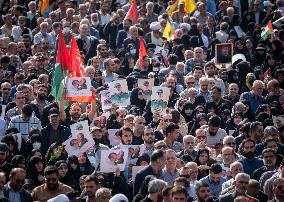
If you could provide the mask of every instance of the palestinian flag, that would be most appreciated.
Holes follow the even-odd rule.
[[[59,102],[62,100],[63,86],[63,81],[66,74],[67,76],[70,65],[69,60],[70,62],[70,57],[67,49],[62,31],[60,31],[57,42],[56,61],[55,67],[53,72],[52,87],[52,94],[55,98],[56,103],[57,102]]]
[[[269,21],[267,25],[264,29],[261,34],[261,37],[264,41],[265,40],[273,33],[273,27],[271,21]]]
[[[73,35],[72,36],[71,40],[70,57],[70,72],[67,77],[70,78],[75,78],[86,77],[86,74],[81,55],[79,51],[77,43]],[[68,97],[64,98],[70,101],[79,102],[94,102],[94,92],[92,92],[92,96],[84,96]]]

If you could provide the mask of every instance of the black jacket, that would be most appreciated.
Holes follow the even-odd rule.
[[[33,202],[33,200],[30,194],[30,193],[23,189],[20,191],[20,194],[21,202]],[[4,185],[3,191],[4,195],[8,200],[9,198],[9,191],[8,184]]]
[[[48,142],[50,134],[51,124],[49,124],[41,130],[42,138],[42,144],[41,149],[44,154],[45,154],[50,146],[49,144],[48,146]],[[72,134],[70,129],[62,125],[59,125],[58,129],[59,131],[59,141],[56,143],[61,144],[69,138]]]

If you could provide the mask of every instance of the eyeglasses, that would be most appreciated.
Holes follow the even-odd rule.
[[[194,142],[183,142],[186,144],[194,144]]]
[[[3,90],[11,91],[10,90],[12,89],[10,88],[3,88]]]
[[[206,136],[196,136],[197,139],[206,139]]]

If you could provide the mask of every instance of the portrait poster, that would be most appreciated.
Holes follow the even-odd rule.
[[[111,147],[112,146],[115,146],[120,144],[121,142],[121,138],[118,136],[117,131],[118,133],[119,129],[108,129],[108,133]]]
[[[72,134],[72,136],[64,142],[63,141],[63,145],[65,145],[65,149],[69,156],[72,155],[78,156],[84,153],[90,151],[88,150],[92,149],[95,143],[90,133],[78,133],[76,138]]]
[[[137,158],[144,154],[145,150],[145,146],[143,145],[121,145],[120,148],[123,149],[127,150],[128,152],[128,158],[131,159],[139,159]]]
[[[119,168],[121,172],[125,170],[128,154],[127,150],[121,149],[117,150],[102,150],[101,152],[100,167],[100,171],[106,173],[114,172],[117,168]]]
[[[136,176],[138,172],[148,166],[133,166],[132,169],[132,180],[134,181]]]
[[[124,106],[130,105],[130,97],[129,95],[127,83],[125,79],[121,80],[114,81],[108,84],[109,88],[109,90],[111,98],[111,102],[119,106],[126,107]]]
[[[112,106],[110,91],[108,90],[104,90],[102,91],[101,92],[101,98],[102,110],[104,111],[110,109]]]
[[[92,88],[90,77],[75,77],[71,78],[67,77],[66,80],[66,86],[68,90],[67,93],[67,98],[71,97],[86,96],[92,96],[91,86]]]
[[[98,117],[94,117],[92,123],[90,124],[90,128],[95,126],[97,127],[101,127],[102,125],[106,125],[107,119],[109,118],[110,114],[109,112],[104,112],[106,113],[100,114],[102,115]]]
[[[167,107],[168,102],[170,93],[170,89],[166,87],[156,86],[155,85],[152,89],[151,102],[151,109],[152,113],[157,113],[164,114]]]
[[[83,153],[86,152],[93,147],[95,143],[90,132],[89,127],[87,119],[86,121],[82,121],[72,124],[70,127],[72,135],[69,139],[64,142],[63,145],[65,145],[65,149],[68,154],[78,156]]]
[[[216,44],[215,47],[215,58],[216,64],[230,64],[232,63],[233,49],[233,44],[231,43],[223,43],[219,44]]]
[[[150,78],[152,79],[138,79],[138,87],[142,89],[144,94],[147,98],[149,101],[151,98],[152,92],[152,88],[154,85],[154,78]]]
[[[236,31],[238,38],[241,38],[246,36],[245,32],[242,30],[240,26],[234,26],[234,30]]]

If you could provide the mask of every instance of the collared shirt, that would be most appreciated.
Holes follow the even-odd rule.
[[[201,92],[199,88],[197,95],[198,93],[198,95],[202,95],[204,98],[206,102],[208,102],[212,101],[212,97],[210,92],[208,90],[205,92]]]
[[[107,75],[105,70],[104,72],[103,70],[102,75],[105,82],[106,83],[111,83],[111,82],[116,80],[118,76],[116,73],[112,73],[111,75]]]
[[[204,66],[206,62],[207,61],[201,60],[197,60],[193,58],[192,58],[188,60],[187,60],[185,64],[185,75],[186,75],[191,72],[194,67],[194,66],[198,65],[204,67]]]
[[[50,45],[54,45],[56,43],[54,43],[52,35],[50,33],[46,33],[44,36],[41,32],[38,32],[34,37],[34,44],[38,44],[42,41],[41,40],[45,39],[48,40],[48,41]]]
[[[257,98],[251,90],[250,92],[246,92],[242,93],[240,97],[240,101],[247,100],[249,103],[251,109],[253,113],[255,113],[257,109],[260,105],[264,103],[265,99],[263,96],[258,96]]]
[[[10,122],[13,117],[21,114],[21,110],[17,107],[15,107],[7,111],[5,118],[5,119],[7,126],[8,126]]]
[[[60,182],[59,181],[59,185],[57,189],[52,191],[47,188],[46,184],[41,185],[35,188],[32,193],[32,197],[34,201],[36,201],[45,202],[51,198],[53,198],[60,194],[66,194],[70,192],[73,192],[73,189],[70,187]]]
[[[175,141],[174,142],[172,145],[168,145],[166,146],[170,149],[172,149],[176,152],[180,152],[183,148],[183,147],[182,143]]]
[[[179,177],[179,171],[180,170],[176,169],[174,174],[172,174],[166,167],[162,169],[162,177],[164,181],[168,183],[169,186],[173,186],[174,182],[177,177]]]
[[[205,177],[201,179],[200,178],[200,182],[204,182],[204,183],[208,184],[210,190],[212,195],[216,197],[218,197],[221,192],[222,188],[222,184],[227,180],[225,177],[221,177],[219,181],[217,182],[213,182],[210,177],[209,175]]]
[[[9,195],[9,200],[12,202],[21,202],[21,200],[20,191],[16,192],[12,190],[11,186],[10,188],[10,183],[8,183]]]
[[[19,115],[12,118],[9,124],[9,128],[17,128],[22,135],[23,138],[26,139],[28,138],[28,135],[31,128],[36,128],[40,130],[42,129],[41,123],[39,119],[33,116],[27,121],[22,118],[22,115]]]
[[[19,26],[14,26],[12,29],[12,35],[15,42],[17,42],[21,40],[22,38],[23,29]],[[29,28],[25,28],[28,29],[29,33],[29,35],[32,39],[32,33],[30,29]]]

